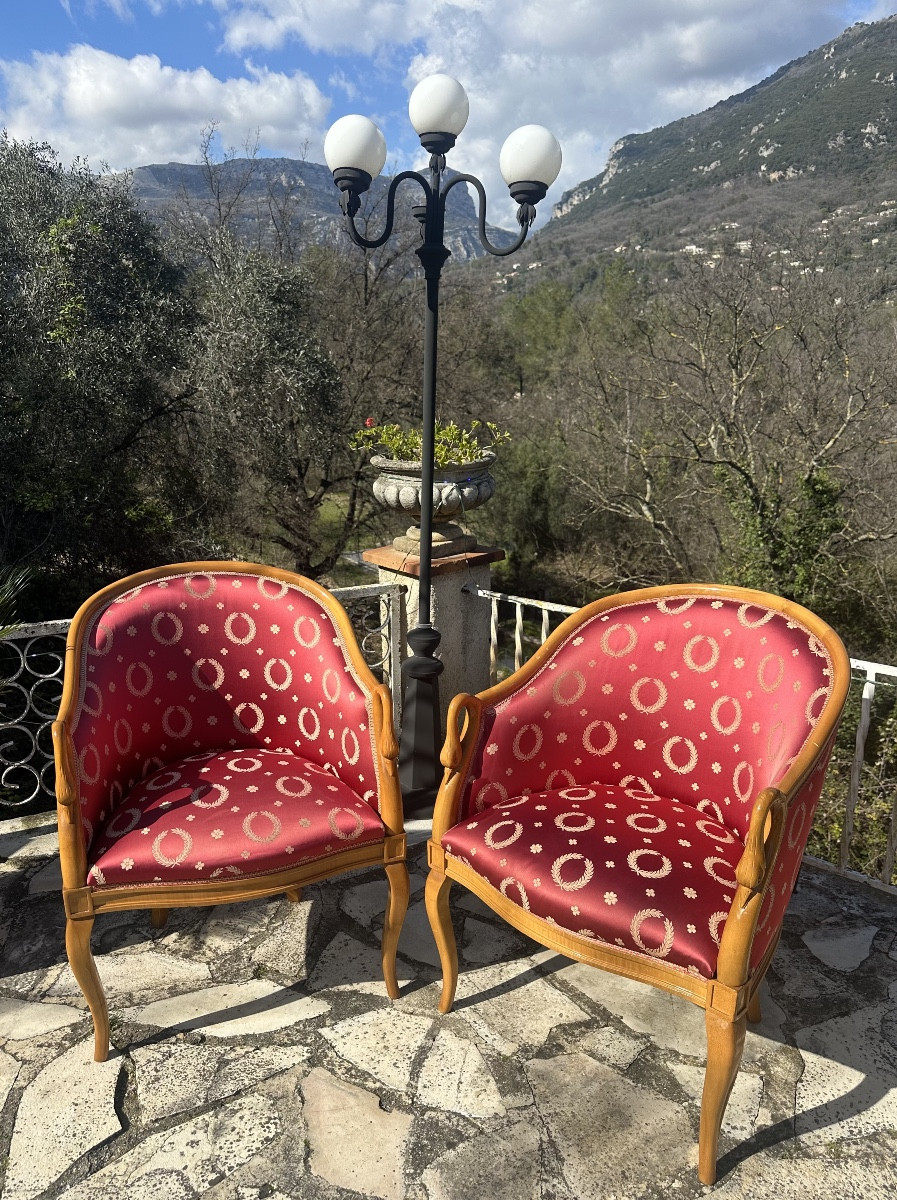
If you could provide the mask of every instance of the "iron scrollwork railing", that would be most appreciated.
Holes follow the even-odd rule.
[[[60,620],[20,626],[0,641],[0,816],[44,811],[53,806],[55,779],[51,731],[61,698],[66,639],[70,620]],[[350,616],[364,654],[376,677],[391,686],[396,724],[400,718],[400,669],[405,629],[404,586],[376,584],[332,589]]]
[[[401,664],[407,629],[405,606],[405,586],[400,584],[373,584],[331,589],[348,612],[366,660],[377,678],[389,686],[392,694],[395,725],[399,728],[401,715]]]
[[[53,794],[54,782],[53,753],[50,732],[60,702],[68,619],[20,626],[0,642],[0,810],[31,811],[45,807]]]

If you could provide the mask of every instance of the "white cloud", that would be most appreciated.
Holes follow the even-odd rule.
[[[117,17],[122,20],[132,20],[132,13],[127,0],[86,0],[85,8],[90,15],[97,10],[101,3],[110,8]],[[164,8],[165,0],[147,0],[148,6],[153,10],[158,11]],[[64,0],[65,7],[69,10],[70,0]]]
[[[186,71],[163,65],[155,55],[140,55],[127,59],[84,45],[75,45],[64,54],[34,53],[30,62],[0,61],[0,76],[5,84],[7,102],[0,112],[0,122],[14,138],[46,140],[66,159],[81,155],[97,165],[103,160],[115,169],[161,161],[195,161],[202,126],[217,120],[223,144],[239,146],[258,128],[262,146],[287,155],[300,154],[306,141],[318,143],[330,104],[313,81],[301,73],[287,75],[246,64],[246,77],[221,80],[204,68]]]
[[[221,12],[227,47],[238,52],[257,47],[276,48],[291,38],[299,38],[312,49],[329,51],[352,49],[366,54],[386,44],[407,44],[435,17],[442,0],[380,0],[289,0],[213,0]]]
[[[176,71],[150,55],[126,60],[79,45],[63,55],[35,55],[30,63],[0,62],[9,100],[0,117],[16,134],[46,137],[66,154],[80,152],[134,166],[158,158],[195,157],[197,128],[218,117],[226,144],[240,145],[248,130],[260,126],[263,146],[289,155],[307,141],[311,158],[320,160],[325,121],[347,110],[383,110],[391,163],[404,167],[422,158],[404,115],[404,95],[424,74],[442,69],[460,78],[471,98],[471,120],[449,162],[453,167],[481,175],[491,198],[491,218],[512,223],[514,210],[497,170],[499,145],[520,124],[538,122],[554,130],[565,151],[561,176],[543,206],[545,217],[562,192],[602,170],[611,144],[624,134],[649,129],[697,111],[748,87],[782,64],[828,41],[854,20],[887,16],[888,0],[622,0],[530,0],[516,5],[504,0],[79,0],[80,5],[104,6],[125,16],[142,5],[173,27],[184,8],[198,4],[220,27],[213,39],[232,53],[257,56],[295,46],[318,83],[299,73],[290,76],[247,67],[245,78],[220,80],[206,70]],[[368,69],[350,75],[359,58]],[[334,99],[330,114],[324,92]],[[387,100],[389,86],[399,94]]]
[[[359,90],[357,84],[347,76],[343,70],[338,70],[331,73],[328,79],[328,86],[335,91],[341,91],[350,101],[354,101],[359,94]]]

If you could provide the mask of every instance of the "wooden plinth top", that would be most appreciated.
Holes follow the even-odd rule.
[[[431,576],[442,574],[500,561],[505,558],[505,551],[498,547],[478,547],[473,550],[462,554],[431,559]],[[421,560],[419,556],[403,553],[388,545],[365,550],[362,554],[363,560],[384,569],[414,577],[419,577]]]

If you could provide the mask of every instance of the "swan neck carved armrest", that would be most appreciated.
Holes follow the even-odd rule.
[[[394,729],[391,696],[388,688],[379,683],[372,691],[372,705],[376,734],[376,751],[379,756],[382,775],[382,784],[380,790],[380,816],[389,835],[404,835],[404,820],[398,778],[397,763],[399,748]]]
[[[397,771],[396,764],[399,752],[398,744],[393,727],[390,692],[382,683],[373,691],[374,703],[378,708],[380,727],[378,733],[378,750],[390,775],[396,775]]]
[[[774,787],[768,787],[762,792],[755,803],[743,854],[736,869],[736,878],[740,887],[752,895],[763,893],[769,881],[782,835],[787,804],[784,794]]]
[[[57,755],[63,768],[60,774],[60,782],[56,792],[57,802],[66,809],[76,813],[79,801],[77,786],[78,777],[75,753],[71,735],[64,721],[56,720],[52,726],[52,736]]]
[[[463,693],[453,697],[448,710],[446,737],[440,758],[445,773],[437,797],[434,810],[432,840],[437,843],[459,819],[462,798],[469,774],[471,760],[480,730],[484,705],[478,697]]]
[[[86,873],[86,842],[81,817],[77,761],[71,734],[64,721],[56,720],[51,727],[56,759],[58,831],[63,885],[66,889],[81,887]]]
[[[754,805],[744,851],[736,867],[735,876],[738,884],[720,945],[717,975],[720,982],[737,988],[747,980],[751,948],[764,897],[774,869],[787,815],[787,801],[785,795],[775,787],[768,787],[761,792]]]

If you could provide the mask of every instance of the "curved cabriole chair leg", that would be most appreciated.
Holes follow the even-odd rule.
[[[723,1116],[740,1064],[744,1045],[747,1017],[746,1012],[733,1021],[708,1008],[705,1013],[707,1037],[707,1062],[702,1100],[699,1140],[699,1180],[708,1187],[716,1181],[719,1133]]]
[[[285,894],[288,901],[292,903],[299,903],[302,898],[302,887],[292,887],[285,890]]]
[[[95,1042],[94,1060],[100,1062],[107,1060],[109,1049],[109,1019],[105,995],[91,950],[90,942],[94,919],[90,918],[77,920],[69,918],[66,924],[66,949],[71,969],[87,1001],[94,1022]]]
[[[458,975],[458,964],[457,949],[449,906],[449,895],[452,881],[441,872],[431,868],[427,880],[425,894],[426,909],[437,946],[443,971],[443,988],[438,1008],[441,1013],[449,1012],[454,1001]]]
[[[164,928],[167,922],[169,914],[169,909],[165,908],[157,908],[151,910],[151,924],[154,929],[159,929]]]
[[[389,895],[384,920],[382,943],[382,967],[388,996],[393,999],[399,998],[399,990],[396,969],[396,954],[401,931],[408,905],[410,892],[410,883],[406,864],[402,863],[389,863],[385,866],[389,887]]]

